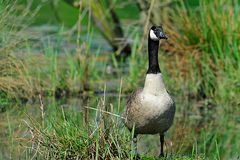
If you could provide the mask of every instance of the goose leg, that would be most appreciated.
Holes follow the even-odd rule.
[[[164,145],[164,134],[160,134],[160,153],[159,157],[164,157],[164,153],[163,149]]]
[[[134,134],[133,140],[134,146],[135,153],[134,151],[135,156],[135,160],[140,160],[140,157],[138,153],[137,152],[137,134]]]

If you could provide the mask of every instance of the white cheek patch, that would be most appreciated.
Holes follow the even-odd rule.
[[[155,41],[158,41],[159,40],[155,34],[153,30],[150,30],[150,38]]]

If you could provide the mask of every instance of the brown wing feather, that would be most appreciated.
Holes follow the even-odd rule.
[[[129,127],[130,131],[132,128],[131,117],[132,119],[131,113],[137,112],[133,110],[135,110],[139,107],[132,107],[138,105],[138,100],[139,102],[138,95],[142,92],[142,88],[140,88],[136,90],[129,95],[126,105],[125,110],[123,114],[123,117],[125,117],[125,121],[124,122],[128,129]]]
[[[140,88],[131,93],[129,97],[128,96],[127,104],[127,108],[130,107],[131,107],[132,103],[136,102],[137,98],[137,95],[142,92],[142,88]]]

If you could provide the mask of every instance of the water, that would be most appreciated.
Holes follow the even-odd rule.
[[[27,31],[21,33],[21,35],[28,38],[29,39],[29,43],[31,43],[31,52],[37,54],[42,54],[43,52],[42,48],[47,48],[51,47],[53,50],[57,51],[58,54],[63,54],[67,52],[70,53],[76,53],[76,48],[78,48],[77,43],[77,34],[76,32],[64,31],[60,31],[63,30],[59,27],[55,26],[44,25],[42,26],[37,26],[28,28]],[[83,27],[82,32],[80,36],[80,45],[83,50],[87,49],[86,48],[86,42],[91,45],[90,49],[90,53],[98,53],[99,48],[100,49],[102,53],[108,53],[112,52],[112,48],[111,47],[108,43],[102,36],[102,35],[96,32],[90,36],[87,33],[86,27]],[[17,52],[25,53],[27,52],[29,48],[28,49],[24,48],[19,48],[18,47]]]

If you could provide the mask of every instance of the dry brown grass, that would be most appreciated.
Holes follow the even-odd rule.
[[[31,92],[32,88],[28,80],[25,76],[25,72],[24,65],[22,61],[10,55],[8,55],[4,57],[1,57],[0,64],[1,71],[0,72],[0,90],[6,93],[11,96],[16,97],[22,97],[27,98]]]
[[[1,1],[2,9],[0,13],[0,91],[10,96],[15,97],[30,98],[33,91],[31,81],[26,75],[27,71],[25,67],[24,60],[15,54],[16,50],[22,47],[28,36],[21,34],[27,26],[30,15],[34,15],[34,13],[29,14],[30,6],[23,8],[23,6],[19,6],[16,1]]]

